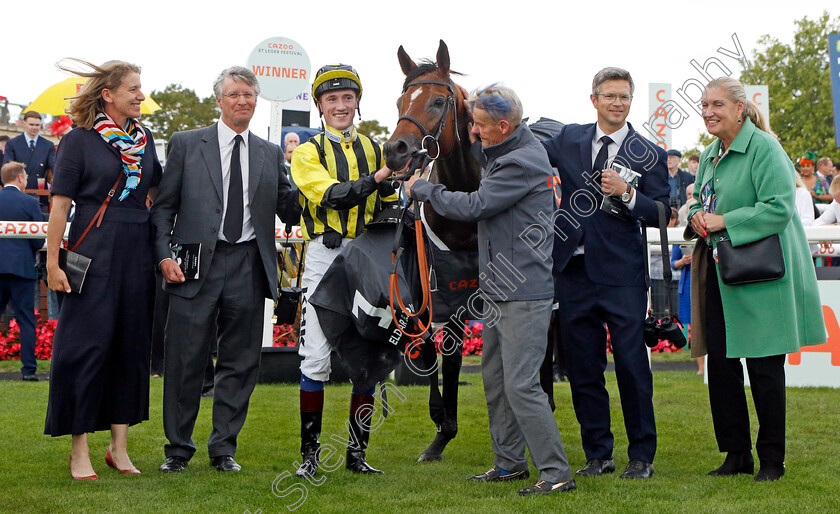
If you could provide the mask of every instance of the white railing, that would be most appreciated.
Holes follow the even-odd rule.
[[[0,221],[0,237],[11,238],[46,238],[48,222]],[[809,226],[804,228],[809,242],[814,243],[829,241],[840,242],[840,225],[828,225],[824,226]],[[690,243],[690,241],[685,241],[683,237],[684,227],[668,228],[669,244],[679,244]],[[647,228],[647,239],[649,244],[660,244],[659,228]],[[286,226],[277,219],[275,227],[275,237],[278,242],[285,242],[284,232]],[[288,242],[303,242],[302,229],[296,225]],[[69,228],[69,223],[65,233],[66,238]]]
[[[46,238],[48,223],[44,222],[4,221],[0,221],[0,238],[21,238],[25,239],[40,238]],[[275,227],[275,238],[278,243],[286,241],[284,233],[285,229],[285,225],[278,220]],[[289,242],[299,243],[303,241],[303,235],[300,227],[295,226],[289,239]],[[69,222],[65,230],[64,236],[67,237],[69,230]]]

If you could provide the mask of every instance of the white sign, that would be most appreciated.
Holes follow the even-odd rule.
[[[767,85],[744,85],[747,99],[752,101],[759,109],[769,124],[769,90]]]
[[[294,98],[283,103],[283,108],[284,110],[309,112],[312,104],[311,101],[311,92],[308,88],[306,91],[302,92]]]
[[[674,103],[671,99],[671,83],[649,83],[649,102],[648,121],[642,125],[650,135],[652,142],[666,151],[671,149],[673,128],[675,128],[670,118],[672,115],[672,106]]]
[[[310,61],[304,49],[295,41],[281,37],[275,37],[264,40],[254,48],[247,61],[248,66],[256,75],[260,85],[262,98],[272,101],[285,101],[294,99],[302,93],[308,92],[310,81]]]

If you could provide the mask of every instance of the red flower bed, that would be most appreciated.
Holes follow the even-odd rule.
[[[56,325],[56,321],[42,319],[39,311],[35,309],[36,323],[36,342],[35,355],[37,359],[46,360],[51,360],[53,337]],[[5,336],[0,333],[0,360],[20,360],[20,330],[15,319],[10,320],[10,327],[8,332]]]
[[[293,347],[297,346],[297,335],[295,329],[295,325],[273,325],[273,347]]]
[[[467,321],[462,344],[462,355],[482,355],[482,347],[483,343],[482,339],[483,323],[479,321]],[[436,350],[440,353],[440,347],[443,342],[444,334],[441,329],[434,337]]]

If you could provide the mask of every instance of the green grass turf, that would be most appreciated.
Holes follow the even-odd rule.
[[[492,456],[480,374],[464,374],[461,392],[459,436],[448,446],[442,462],[421,464],[414,462],[435,433],[427,413],[427,387],[399,386],[404,402],[394,390],[389,396],[394,411],[371,436],[370,463],[386,472],[380,476],[356,476],[341,468],[317,475],[317,484],[293,478],[299,444],[298,387],[261,384],[254,393],[248,418],[240,437],[236,460],[244,467],[241,473],[221,474],[209,466],[205,445],[210,429],[210,400],[203,400],[194,438],[198,451],[185,472],[175,475],[159,473],[165,440],[161,423],[162,379],[152,379],[150,420],[129,430],[129,448],[134,464],[144,472],[139,476],[122,476],[103,463],[108,432],[91,435],[91,452],[99,481],[73,483],[68,474],[69,437],[53,438],[42,435],[49,383],[0,382],[0,426],[3,430],[6,449],[0,463],[0,512],[182,512],[279,513],[301,498],[300,490],[307,493],[297,512],[739,512],[838,512],[840,508],[840,408],[840,391],[820,388],[788,389],[787,475],[777,483],[754,483],[751,476],[712,478],[705,473],[723,461],[714,441],[706,388],[694,372],[655,372],[655,404],[659,437],[654,479],[643,481],[620,480],[617,474],[577,479],[578,491],[535,498],[520,498],[515,491],[537,479],[533,466],[531,480],[509,484],[468,484],[464,477],[490,468]],[[558,424],[573,470],[582,466],[585,461],[567,383],[555,384]],[[330,439],[333,434],[344,438],[350,387],[327,386],[322,443],[334,443],[343,459],[344,448]],[[611,396],[618,472],[627,464],[626,443],[614,374],[606,374]],[[753,415],[753,440],[757,429]]]
[[[21,363],[20,359],[10,360],[0,361],[0,373],[20,373]],[[51,360],[43,360],[37,359],[37,373],[40,374],[49,372],[51,364]]]

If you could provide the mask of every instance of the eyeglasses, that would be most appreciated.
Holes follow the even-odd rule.
[[[242,97],[246,100],[250,100],[256,97],[254,93],[246,92],[248,93],[224,93],[223,96],[227,98],[236,100],[240,97]]]
[[[596,95],[601,96],[609,103],[613,103],[618,97],[622,104],[629,104],[634,96],[630,95],[617,95],[613,93],[607,93],[605,94],[598,94]]]

